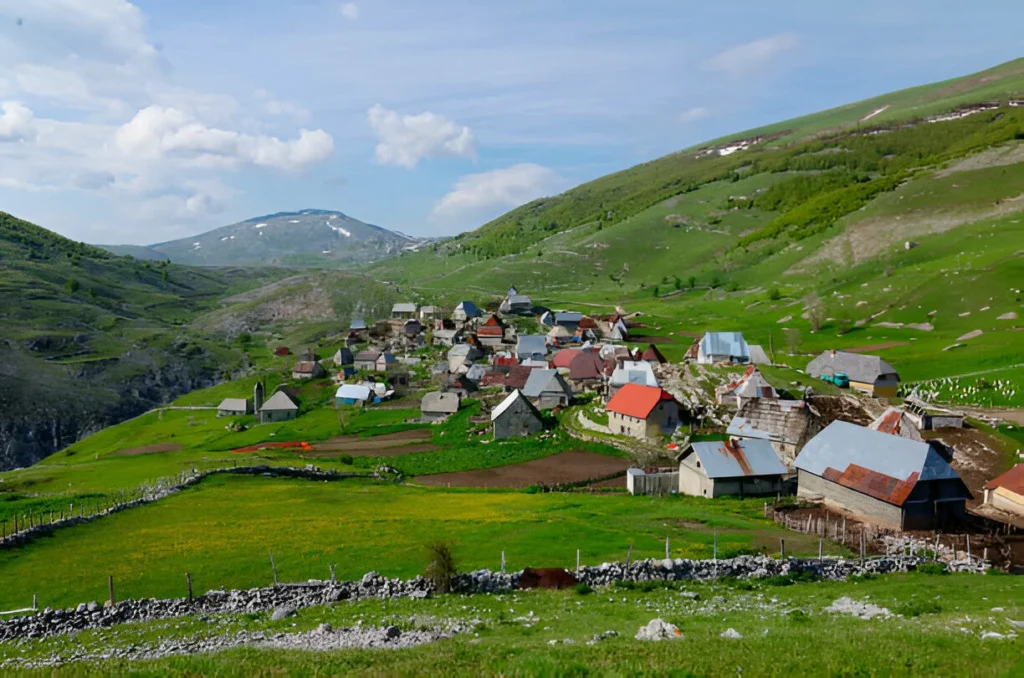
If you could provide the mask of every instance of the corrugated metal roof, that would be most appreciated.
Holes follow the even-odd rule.
[[[353,317],[350,323],[350,330],[363,330],[368,329],[364,319],[361,317]]]
[[[450,414],[458,411],[460,403],[460,396],[456,393],[446,392],[432,392],[424,395],[421,401],[421,411],[425,412],[446,413]]]
[[[582,313],[576,312],[557,312],[555,315],[555,323],[561,323],[565,322],[572,323],[579,323],[583,317]]]
[[[261,410],[272,411],[280,411],[297,410],[298,407],[287,394],[282,391],[278,391],[263,404]]]
[[[508,297],[508,301],[510,305],[517,306],[523,305],[528,306],[532,306],[532,301],[530,297],[525,295],[520,295],[516,294]]]
[[[219,410],[238,411],[245,412],[248,408],[248,401],[244,398],[225,398],[218,407]]]
[[[922,442],[923,439],[917,426],[914,422],[905,412],[891,406],[879,417],[870,424],[868,428],[884,433]]]
[[[697,456],[707,476],[713,479],[724,478],[784,475],[788,472],[785,466],[779,459],[770,442],[764,440],[748,439],[742,440],[735,439],[726,441],[693,442],[691,449]]]
[[[568,385],[557,371],[552,369],[532,369],[522,390],[523,394],[530,398],[535,398],[545,393],[563,393],[571,398],[572,392]]]
[[[517,389],[511,392],[501,403],[492,410],[491,415],[491,420],[494,421],[498,418],[514,403],[519,400],[525,403],[539,419],[540,415],[536,409],[525,397],[522,392]]]
[[[873,475],[887,476],[896,481],[909,482],[913,475],[915,482],[960,478],[956,472],[930,444],[883,433],[846,422],[836,421],[831,424],[809,442],[795,460],[794,467],[824,478],[828,474],[858,485],[849,486],[863,492],[873,482],[876,487],[882,482]],[[846,473],[851,466],[866,470]]]
[[[355,360],[362,362],[367,361],[376,361],[382,353],[376,350],[364,350],[355,355]]]
[[[569,375],[570,379],[600,379],[603,377],[606,364],[597,352],[589,351],[584,351],[575,356],[569,366]]]
[[[740,332],[710,332],[705,334],[700,343],[701,349],[706,356],[728,356],[732,358],[740,358],[749,361],[750,353],[747,343]]]
[[[415,313],[418,307],[417,304],[410,302],[401,302],[393,305],[392,312],[395,313]]]
[[[807,367],[807,373],[811,376],[817,378],[826,375],[845,373],[851,381],[870,384],[874,382],[883,375],[893,375],[898,377],[895,369],[883,359],[877,356],[852,353],[841,351],[825,351],[809,363]]]
[[[547,343],[545,335],[520,335],[518,339],[516,352],[518,357],[545,356],[547,353]]]
[[[990,489],[1003,488],[1018,495],[1024,495],[1024,464],[1018,464],[1010,470],[994,479],[985,485],[983,489]]]

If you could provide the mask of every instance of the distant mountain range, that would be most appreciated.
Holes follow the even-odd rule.
[[[431,240],[414,237],[363,222],[337,211],[307,209],[296,212],[284,212],[258,217],[187,238],[146,246],[118,245],[101,247],[113,253],[145,260],[169,260],[175,263],[206,266],[267,265],[305,267],[320,267],[371,262],[397,255],[405,251],[414,251]]]

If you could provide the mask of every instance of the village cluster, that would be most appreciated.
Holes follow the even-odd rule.
[[[568,413],[579,437],[594,436],[635,453],[637,458],[658,461],[628,469],[625,486],[634,494],[678,493],[703,497],[795,495],[882,526],[903,529],[941,529],[963,519],[971,492],[951,464],[955,450],[921,432],[964,427],[964,415],[908,397],[899,407],[889,407],[867,427],[820,414],[812,389],[801,387],[796,398],[780,392],[763,376],[759,366],[771,363],[762,347],[748,344],[740,332],[708,332],[693,340],[682,366],[717,366],[733,373],[705,399],[679,388],[679,366],[669,364],[655,343],[630,348],[631,332],[640,326],[638,315],[618,309],[607,317],[539,307],[514,288],[488,311],[464,300],[449,313],[436,306],[396,302],[389,317],[370,324],[354,317],[328,371],[311,351],[292,366],[293,381],[333,378],[337,385],[335,403],[338,408],[370,408],[398,395],[427,391],[420,399],[421,423],[440,423],[459,411],[470,397],[478,401],[496,441],[539,434],[567,419],[543,415]],[[881,357],[829,349],[809,362],[805,374],[880,403],[897,396],[900,380],[897,371]],[[301,406],[285,386],[264,401],[263,385],[256,384],[253,400],[228,398],[219,407],[219,415],[256,414],[261,424],[296,418]],[[1024,516],[1024,464],[985,485],[983,502],[996,511]],[[711,410],[728,413],[721,426],[707,426]],[[288,348],[278,347],[278,355],[289,355]]]

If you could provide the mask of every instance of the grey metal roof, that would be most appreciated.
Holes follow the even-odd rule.
[[[545,335],[520,335],[518,339],[516,352],[519,357],[525,356],[529,357],[535,355],[546,356],[547,352],[547,344]]]
[[[248,401],[244,398],[225,398],[218,407],[219,410],[240,411],[245,412],[248,408]]]
[[[736,395],[745,398],[777,398],[778,394],[769,382],[761,375],[759,371],[755,371],[750,377],[745,378],[739,386],[735,390]]]
[[[431,314],[440,313],[444,311],[441,307],[432,305],[427,305],[420,308],[420,312],[426,314]]]
[[[529,306],[532,305],[532,301],[530,297],[526,295],[522,295],[516,294],[517,295],[512,295],[507,299],[511,305],[525,305]]]
[[[475,382],[479,382],[484,378],[482,377],[493,369],[490,365],[480,364],[475,364],[470,367],[464,376],[468,379]]]
[[[781,475],[788,473],[786,467],[779,459],[770,442],[756,439],[698,442],[691,445],[692,450],[699,460],[707,476],[712,479],[723,478]]]
[[[750,357],[750,362],[756,365],[771,365],[771,360],[762,346],[758,345],[748,345]]]
[[[836,420],[806,444],[794,463],[796,468],[821,477],[829,467],[841,473],[853,464],[881,474],[905,481],[915,472],[919,474],[918,482],[942,479],[955,479],[959,477],[949,464],[927,443],[915,441]]]
[[[515,389],[497,406],[491,411],[491,420],[495,422],[514,402],[522,400],[534,413],[539,419],[539,414],[534,406],[528,401],[520,390]]]
[[[432,392],[424,395],[421,401],[421,411],[426,412],[446,413],[449,414],[457,412],[459,408],[460,398],[457,393],[445,392]]]
[[[534,369],[531,372],[523,388],[523,394],[530,398],[535,398],[544,393],[563,393],[570,397],[572,393],[571,389],[557,370],[551,369]]]
[[[809,363],[807,367],[807,373],[811,376],[816,378],[825,375],[844,373],[853,381],[871,384],[884,375],[897,375],[896,370],[881,357],[840,351],[825,351]]]
[[[373,361],[375,362],[381,354],[381,352],[377,350],[370,349],[362,351],[355,355],[355,360],[360,362]]]
[[[749,360],[750,356],[749,347],[741,332],[707,332],[701,340],[700,345],[704,355],[710,356],[715,355],[721,355]]]
[[[417,304],[410,302],[401,302],[393,305],[392,312],[395,313],[415,313],[418,307]]]
[[[614,370],[610,381],[613,386],[621,386],[628,383],[632,383],[655,387],[660,386],[650,364],[645,361],[623,361],[621,365]]]
[[[368,329],[364,319],[361,317],[353,317],[350,323],[350,330],[363,330]]]
[[[368,386],[359,384],[343,384],[336,390],[336,399],[368,400],[370,397],[371,390]]]
[[[583,317],[582,313],[576,312],[557,312],[555,315],[555,324],[564,322],[575,323],[579,323]]]
[[[278,391],[262,405],[261,411],[284,411],[297,410],[298,407],[284,391]]]
[[[354,357],[352,351],[346,347],[341,348],[334,354],[333,359],[336,365],[351,365],[354,361]]]

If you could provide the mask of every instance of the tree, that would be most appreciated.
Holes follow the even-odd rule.
[[[80,288],[80,283],[74,278],[68,278],[65,284],[65,287],[68,293],[72,295],[76,293]]]
[[[653,295],[656,299],[659,295],[659,288],[660,287],[656,286],[653,289]]]
[[[688,277],[688,287],[691,289],[695,288],[696,284],[696,277],[692,275]]]
[[[676,291],[681,290],[682,286],[682,282],[680,278],[677,276],[673,276],[674,278],[674,287]]]
[[[433,585],[435,593],[449,593],[452,588],[452,580],[457,572],[453,551],[450,544],[439,541],[428,545],[429,560],[424,575]]]
[[[778,287],[774,287],[769,290],[768,295],[769,300],[774,301],[778,301],[782,296],[780,291]]]
[[[812,331],[816,332],[820,331],[827,316],[827,310],[824,303],[816,293],[812,292],[804,298],[804,303],[807,314],[807,318],[811,325]]]
[[[798,353],[802,342],[802,338],[799,331],[795,329],[786,329],[784,332],[788,351],[791,356]]]

